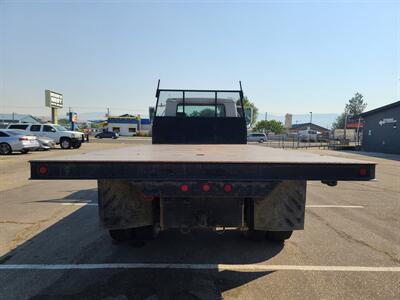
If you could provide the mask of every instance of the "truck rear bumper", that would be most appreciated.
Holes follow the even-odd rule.
[[[320,163],[315,164],[309,163],[267,163],[263,164],[257,163],[187,163],[125,162],[112,161],[100,162],[71,161],[67,163],[63,161],[53,161],[31,161],[31,179],[116,179],[162,181],[218,180],[251,181],[309,180],[333,181],[348,180],[358,181],[375,179],[375,164],[342,164]]]

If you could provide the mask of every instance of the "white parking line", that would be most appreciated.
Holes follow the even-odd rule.
[[[364,208],[364,206],[352,205],[306,205],[306,208]]]
[[[86,205],[91,206],[98,206],[98,204],[96,203],[60,203],[61,205],[68,206],[88,206]]]
[[[364,206],[352,205],[306,205],[306,208],[364,208]],[[65,206],[87,206],[85,205],[92,206],[98,206],[98,204],[96,203],[75,203],[72,202],[68,203],[58,203]]]
[[[322,266],[300,265],[275,265],[253,264],[194,264],[142,263],[107,263],[103,264],[0,264],[0,270],[81,270],[104,269],[177,269],[200,270],[216,270],[220,271],[224,270],[244,272],[276,271],[280,270],[299,271],[316,271],[351,272],[400,272],[400,267],[377,267],[355,266]]]

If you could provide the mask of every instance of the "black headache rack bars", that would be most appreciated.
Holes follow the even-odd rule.
[[[367,181],[375,178],[375,164],[365,164],[349,163],[345,164],[323,163],[314,164],[309,163],[199,163],[141,162],[119,162],[91,161],[87,162],[43,161],[31,161],[31,179],[116,179],[156,181],[227,181],[258,181],[303,180],[316,180],[325,182],[348,181]]]
[[[152,132],[152,144],[246,144],[247,140],[247,128],[244,109],[242,83],[239,81],[240,90],[201,90],[179,89],[160,89],[160,80],[158,80],[156,95],[157,100],[154,114]],[[186,116],[185,111],[191,94],[204,95],[208,95],[205,99],[212,99],[208,105],[209,107],[213,107],[214,113],[206,116],[199,115],[193,116]],[[236,117],[230,116],[225,116],[218,113],[218,103],[224,94],[236,95],[236,102],[239,106],[239,113]],[[182,109],[181,114],[176,111],[174,116],[165,115],[166,103],[162,103],[161,100],[167,100],[168,95],[172,95],[176,94],[181,101],[179,105]],[[159,99],[165,94],[166,99]],[[161,112],[163,107],[164,112]]]

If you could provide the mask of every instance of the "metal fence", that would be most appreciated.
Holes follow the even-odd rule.
[[[324,138],[322,137],[315,141],[301,139],[299,136],[281,135],[275,135],[273,136],[268,136],[267,142],[265,142],[266,146],[276,148],[289,148],[293,149],[304,148],[332,149],[352,149],[361,147],[359,141],[353,142],[343,139],[341,140],[329,138]]]

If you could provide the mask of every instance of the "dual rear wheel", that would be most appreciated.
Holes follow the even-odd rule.
[[[151,240],[155,239],[158,235],[160,231],[159,227],[160,226],[157,225],[153,226],[145,226],[137,228],[121,229],[115,229],[109,230],[109,233],[112,239],[118,242],[123,242],[131,240]]]

